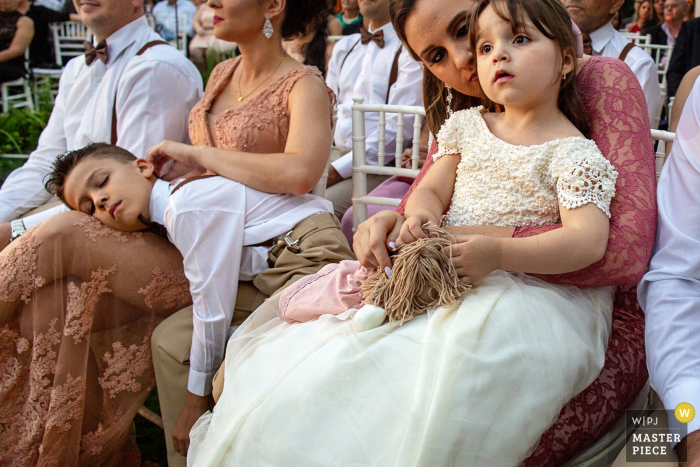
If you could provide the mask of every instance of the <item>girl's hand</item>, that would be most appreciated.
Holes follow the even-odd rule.
[[[426,222],[431,222],[435,225],[439,225],[438,221],[433,215],[426,211],[418,211],[417,213],[407,218],[403,224],[398,238],[396,242],[396,246],[399,247],[403,245],[412,243],[421,238],[428,238],[422,227]]]
[[[161,178],[166,181],[171,181],[179,178],[201,167],[196,158],[196,148],[186,144],[166,140],[150,148],[147,152],[145,158],[155,166],[155,173]],[[163,173],[164,166],[172,160],[172,167]]]
[[[358,229],[353,238],[353,249],[361,265],[370,269],[374,269],[391,270],[392,263],[388,251],[391,246],[397,239],[402,225],[404,221],[403,217],[395,211],[387,210],[379,212],[358,226]]]
[[[461,281],[466,284],[470,285],[485,277],[495,270],[500,269],[501,257],[501,239],[480,235],[455,236],[455,243],[452,247],[452,255],[451,260]]]

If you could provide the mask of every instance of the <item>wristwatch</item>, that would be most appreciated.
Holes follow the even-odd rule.
[[[12,221],[11,222],[11,237],[10,241],[13,241],[19,237],[26,232],[26,229],[22,219],[17,219]]]

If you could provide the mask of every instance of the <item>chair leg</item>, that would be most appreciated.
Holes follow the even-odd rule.
[[[9,100],[8,86],[4,83],[1,87],[3,113],[7,113],[9,109],[9,105],[8,98]]]

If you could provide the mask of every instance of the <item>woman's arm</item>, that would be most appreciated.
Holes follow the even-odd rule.
[[[33,39],[34,33],[34,23],[29,17],[23,16],[17,21],[17,29],[9,48],[0,52],[0,62],[4,62],[23,55]]]
[[[157,167],[162,165],[163,161],[171,158],[187,166],[201,166],[210,171],[258,190],[269,193],[282,193],[305,194],[311,191],[320,178],[328,158],[332,138],[331,125],[331,106],[329,94],[324,82],[318,77],[309,75],[299,79],[291,90],[288,102],[290,126],[284,153],[258,154],[214,148],[206,146],[197,147],[166,141],[155,146],[148,151],[147,158],[156,162]]]
[[[195,31],[196,35],[202,35],[206,32],[201,22],[201,17],[202,11],[204,7],[200,6],[197,10],[194,17],[193,18],[192,24]]]

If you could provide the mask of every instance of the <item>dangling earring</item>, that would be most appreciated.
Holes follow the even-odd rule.
[[[274,30],[268,14],[266,14],[265,17],[265,21],[264,26],[262,31],[266,38],[271,38],[274,32]]]
[[[451,91],[451,87],[445,83],[444,86],[447,92],[446,99],[447,114],[448,118],[452,116],[453,115],[453,111],[451,108],[452,99],[453,97]]]

